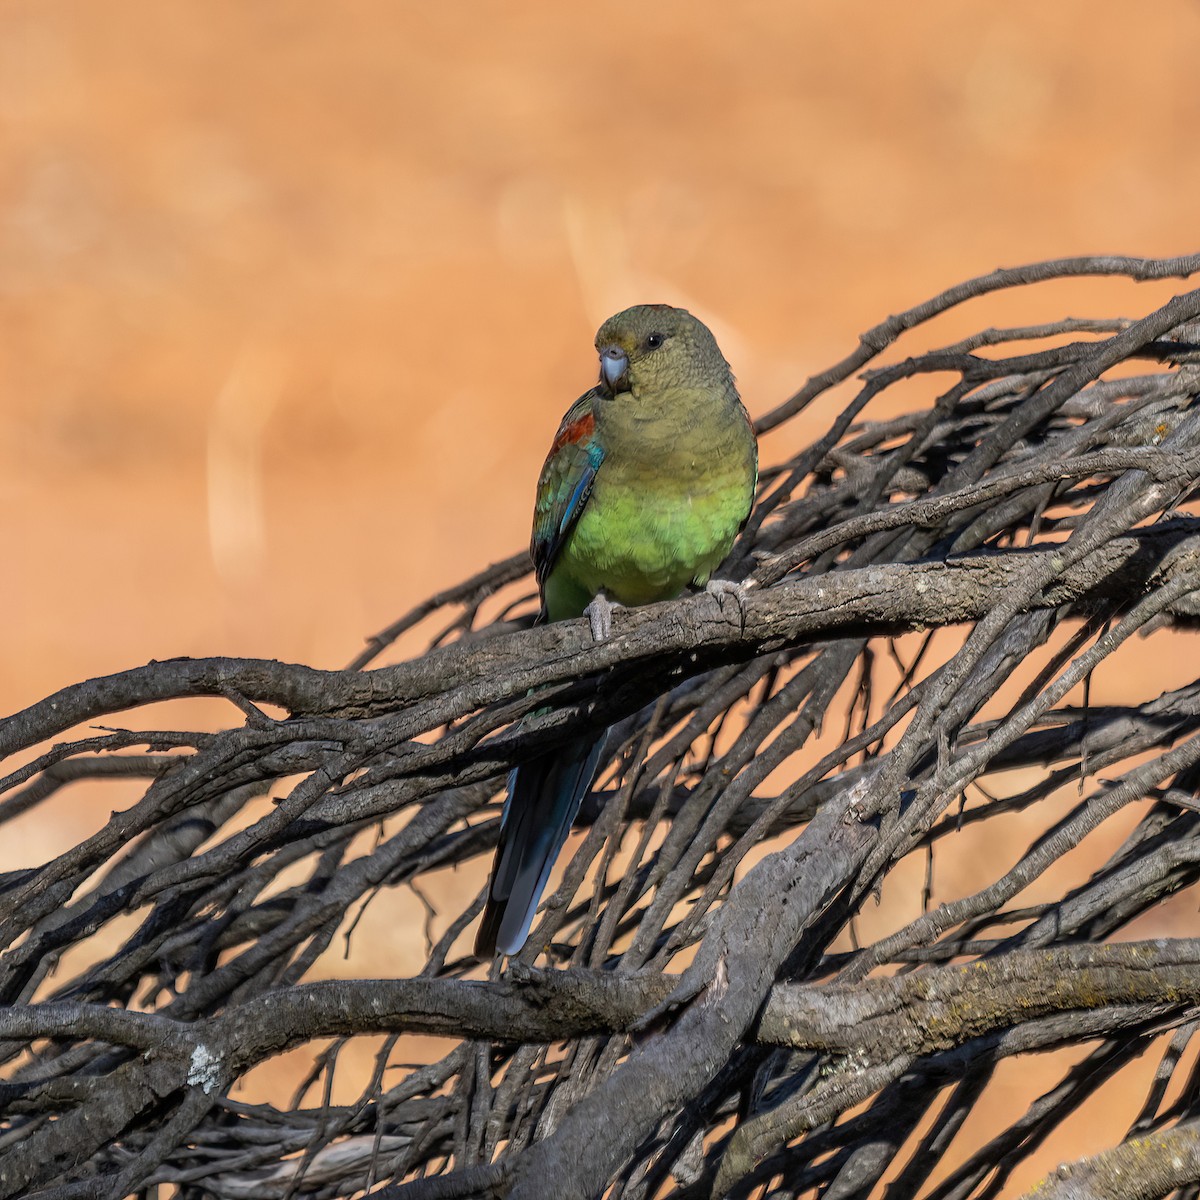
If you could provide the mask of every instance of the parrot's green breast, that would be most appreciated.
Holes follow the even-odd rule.
[[[689,584],[703,585],[729,552],[751,506],[757,478],[753,438],[743,409],[736,399],[697,425],[681,428],[640,429],[608,432],[613,446],[597,476],[593,492],[544,584],[549,619],[578,616],[599,590],[611,600],[629,606],[676,598]]]

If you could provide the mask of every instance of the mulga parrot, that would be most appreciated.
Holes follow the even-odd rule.
[[[594,342],[601,362],[599,383],[571,406],[558,429],[538,481],[530,550],[541,597],[540,620],[555,621],[589,615],[596,637],[606,636],[610,604],[638,605],[675,598],[689,585],[706,586],[749,515],[757,481],[757,445],[728,364],[709,329],[685,310],[665,305],[638,305],[616,314],[602,325]],[[486,903],[474,950],[480,957],[515,953],[527,938],[540,895],[582,801],[593,783],[606,734],[587,733],[522,763],[512,771]]]

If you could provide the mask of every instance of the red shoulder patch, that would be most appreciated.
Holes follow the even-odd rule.
[[[549,453],[551,457],[567,444],[578,444],[590,438],[595,428],[595,417],[593,412],[588,410],[574,420],[563,424],[558,431]]]

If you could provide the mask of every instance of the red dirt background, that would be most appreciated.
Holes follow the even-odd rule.
[[[1004,265],[1081,253],[1182,254],[1197,246],[1200,4],[1165,0],[1152,11],[1080,0],[837,4],[690,0],[604,4],[321,2],[7,0],[0,8],[0,518],[4,572],[0,651],[0,712],[9,713],[70,682],[171,655],[254,655],[337,667],[411,603],[525,544],[535,474],[563,408],[595,378],[592,331],[607,313],[641,300],[683,303],[714,325],[752,412],[763,412],[852,347],[861,330],[965,277]],[[927,342],[997,322],[1146,310],[1168,287],[1057,285],[968,307],[918,338]],[[24,821],[0,844],[0,868],[42,860],[106,817],[119,789],[74,791],[69,822]],[[1091,1104],[1008,1187],[1011,1194],[1058,1161],[1119,1139],[1137,1106],[1139,1078],[1111,1104]],[[355,971],[407,970],[421,943],[416,903],[411,925],[380,922]],[[1145,678],[1098,679],[1095,700],[1158,689],[1186,667],[1150,642],[1140,659]],[[1022,1107],[1053,1077],[1038,1061],[1005,1067],[988,1103]],[[830,419],[833,399],[802,430],[765,440],[765,461]],[[984,1106],[955,1146],[987,1136],[999,1110]],[[1015,822],[1011,853],[1024,847],[1029,830]]]

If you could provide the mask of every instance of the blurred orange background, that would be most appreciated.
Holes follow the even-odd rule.
[[[0,520],[6,569],[0,710],[11,711],[70,681],[175,654],[249,654],[339,666],[406,605],[525,543],[536,473],[561,412],[595,377],[591,338],[603,316],[633,301],[684,302],[716,327],[752,412],[763,412],[851,347],[862,329],[966,276],[999,266],[1086,251],[1167,255],[1194,250],[1197,234],[1200,4],[1157,5],[1152,29],[1135,8],[1084,3],[753,3],[731,6],[680,0],[577,6],[501,3],[124,2],[7,1],[0,9]]]
[[[594,380],[593,330],[608,313],[642,300],[685,304],[714,327],[753,413],[762,413],[852,348],[860,331],[957,281],[994,267],[1082,253],[1179,254],[1197,249],[1200,4],[1167,0],[1152,9],[1064,0],[817,3],[672,1],[581,5],[207,0],[7,1],[0,5],[0,520],[5,572],[0,637],[0,713],[9,713],[68,683],[171,655],[253,655],[338,667],[410,604],[526,544],[535,477],[562,410]],[[968,308],[954,330],[1065,315],[1138,315],[1179,287],[1093,283]],[[1057,1147],[1050,1162],[1121,1136],[1118,1119]],[[805,416],[808,436],[828,422],[833,404]],[[765,439],[763,461],[777,459],[784,443]]]

